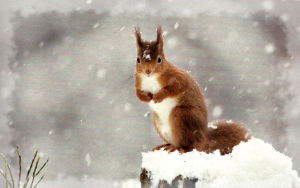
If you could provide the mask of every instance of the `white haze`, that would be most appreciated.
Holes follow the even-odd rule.
[[[90,183],[83,183],[81,187],[91,187],[95,179],[104,185],[108,182],[121,182],[127,179],[136,179],[140,171],[141,157],[140,152],[149,150],[161,142],[152,127],[150,117],[144,115],[148,110],[147,106],[136,99],[134,92],[134,72],[135,48],[132,25],[140,25],[145,39],[154,39],[155,24],[160,23],[166,31],[165,41],[167,58],[177,65],[189,71],[196,79],[205,93],[211,119],[231,119],[243,121],[252,129],[254,135],[267,140],[280,150],[293,158],[295,169],[300,170],[299,135],[299,108],[300,104],[299,85],[300,66],[298,62],[300,58],[299,50],[300,20],[299,10],[300,2],[295,0],[275,1],[243,0],[238,2],[233,0],[219,1],[182,1],[178,0],[152,1],[115,0],[111,1],[60,0],[44,1],[36,0],[0,1],[0,131],[0,151],[12,157],[14,145],[20,145],[25,158],[29,160],[35,148],[41,150],[45,157],[50,157],[45,187],[54,185],[63,187],[66,182],[73,184],[85,178],[91,179]],[[264,14],[278,18],[278,28],[283,29],[287,40],[276,39],[276,32],[264,28],[260,21],[254,21],[252,16],[266,10]],[[65,177],[69,181],[64,182],[61,177]],[[279,71],[281,78],[276,78]],[[96,11],[89,14],[89,10]]]

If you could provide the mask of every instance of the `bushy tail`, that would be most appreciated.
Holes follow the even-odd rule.
[[[237,123],[230,120],[226,121],[216,121],[209,123],[209,126],[207,134],[208,143],[207,146],[207,151],[208,153],[219,149],[222,155],[227,154],[232,152],[232,148],[237,145],[242,141],[246,142],[251,138],[251,134],[250,133],[245,127],[238,123]]]

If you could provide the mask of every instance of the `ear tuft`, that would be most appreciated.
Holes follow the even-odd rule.
[[[163,50],[163,33],[162,28],[159,24],[157,27],[157,44],[160,50]]]
[[[142,42],[141,35],[139,27],[135,26],[134,27],[136,40],[136,44],[138,48],[142,46]]]

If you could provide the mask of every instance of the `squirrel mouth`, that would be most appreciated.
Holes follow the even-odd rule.
[[[151,71],[150,73],[145,72],[144,74],[148,77],[151,77],[152,75]]]

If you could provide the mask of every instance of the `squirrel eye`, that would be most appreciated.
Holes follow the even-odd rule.
[[[137,61],[137,63],[140,63],[140,58],[138,56]]]
[[[159,62],[157,63],[161,63],[161,61],[162,61],[160,57],[159,57],[157,61]]]

